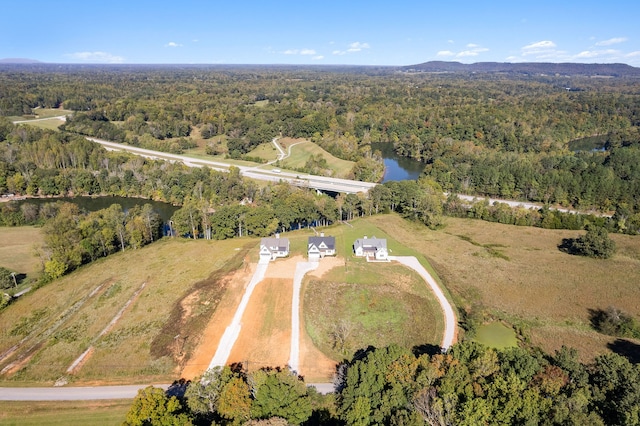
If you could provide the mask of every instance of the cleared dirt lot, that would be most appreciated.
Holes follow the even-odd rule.
[[[307,261],[301,255],[273,262],[269,266],[264,280],[256,286],[242,319],[242,329],[229,358],[228,363],[241,362],[251,371],[266,366],[285,366],[288,361],[291,342],[291,305],[293,290],[293,277],[297,262]],[[182,376],[189,379],[203,373],[208,366],[216,350],[223,333],[231,321],[245,288],[255,270],[256,264],[249,264],[247,267],[230,275],[228,291],[206,329],[192,358],[183,370]],[[301,328],[300,361],[300,373],[309,381],[331,381],[336,362],[323,355],[311,342],[302,323]],[[319,277],[335,265],[344,264],[340,259],[326,258],[320,262],[319,268],[309,275]]]

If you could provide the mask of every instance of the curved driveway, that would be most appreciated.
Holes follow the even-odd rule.
[[[455,343],[456,329],[457,322],[454,310],[437,283],[431,275],[417,259],[413,256],[389,256],[389,260],[394,260],[414,270],[428,283],[435,295],[443,311],[445,319],[445,329],[441,345],[442,349],[446,351]]]

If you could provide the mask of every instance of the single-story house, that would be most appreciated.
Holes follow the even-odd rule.
[[[280,257],[286,257],[289,255],[289,251],[290,243],[288,238],[280,238],[279,234],[276,234],[275,237],[263,238],[261,239],[260,248],[260,260],[274,260]]]
[[[374,258],[376,260],[387,260],[388,258],[387,240],[374,237],[370,238],[364,235],[364,237],[355,241],[353,245],[353,249],[355,256],[360,257]]]
[[[319,236],[311,237],[308,238],[308,257],[310,261],[316,261],[327,256],[336,256],[335,241],[335,237],[331,236],[324,236],[324,233]]]

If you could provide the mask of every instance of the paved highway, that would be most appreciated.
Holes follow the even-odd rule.
[[[262,166],[235,166],[240,170],[240,174],[248,178],[273,182],[284,181],[297,186],[306,187],[328,191],[347,193],[367,192],[370,188],[374,187],[376,183],[365,182],[305,174],[284,172],[277,169],[261,169]],[[152,159],[161,159],[169,161],[179,161],[190,167],[202,167],[206,166],[215,170],[228,171],[232,165],[224,162],[192,158],[187,156],[160,152],[112,142],[91,137],[87,137],[87,139],[100,144],[109,150],[117,150],[124,151]]]

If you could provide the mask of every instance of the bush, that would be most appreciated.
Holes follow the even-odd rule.
[[[607,231],[604,227],[588,226],[586,235],[573,239],[564,239],[559,248],[571,254],[579,255],[603,259],[609,258],[615,253],[615,242],[609,238]]]
[[[11,271],[6,268],[2,267],[0,267],[0,288],[3,289],[7,289],[13,287],[15,283],[14,280],[13,276]]]

